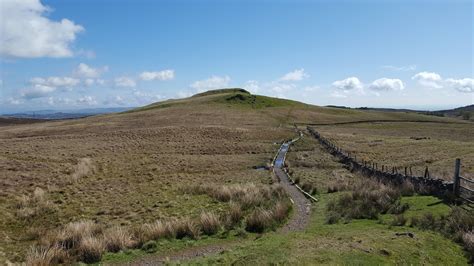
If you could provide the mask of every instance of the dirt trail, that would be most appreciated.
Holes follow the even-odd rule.
[[[303,230],[309,222],[310,216],[310,202],[289,180],[288,176],[283,170],[284,162],[290,143],[288,142],[282,145],[276,157],[275,156],[274,172],[279,179],[281,184],[293,202],[293,214],[287,224],[278,230],[278,232],[285,233]],[[236,246],[240,243],[238,242],[231,242],[223,244],[216,244],[196,247],[174,252],[170,254],[158,256],[152,256],[144,257],[132,262],[127,263],[124,265],[159,265],[174,261],[182,261],[217,254]]]

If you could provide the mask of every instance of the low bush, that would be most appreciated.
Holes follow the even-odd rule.
[[[462,240],[465,248],[471,255],[471,260],[474,260],[474,231],[470,231],[468,232],[464,232],[464,234],[462,236]]]

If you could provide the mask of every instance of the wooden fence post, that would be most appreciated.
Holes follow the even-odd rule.
[[[455,169],[454,178],[453,191],[455,196],[459,196],[460,184],[460,160],[458,157],[455,161]]]

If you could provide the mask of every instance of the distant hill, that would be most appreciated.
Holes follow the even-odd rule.
[[[474,103],[473,105],[463,106],[465,107],[460,107],[452,109],[436,111],[432,112],[427,112],[427,114],[435,115],[440,116],[452,117],[459,118],[465,120],[469,120],[474,121]]]
[[[3,116],[13,118],[36,119],[56,120],[61,119],[68,119],[81,118],[100,114],[104,114],[121,112],[133,109],[132,107],[117,107],[113,108],[94,108],[71,110],[60,110],[62,111],[54,110],[48,110],[28,111],[17,113],[6,114]]]
[[[367,111],[393,112],[415,113],[434,116],[443,117],[448,117],[466,120],[474,121],[474,105],[470,105],[462,107],[451,109],[435,111],[425,111],[409,109],[384,108],[361,107],[357,108],[353,108],[342,106],[328,105],[327,107],[333,108],[346,109],[351,109]]]

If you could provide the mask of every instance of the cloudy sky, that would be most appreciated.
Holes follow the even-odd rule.
[[[144,1],[72,0],[68,1],[0,0],[0,74],[0,113],[47,109],[69,109],[144,105],[165,99],[185,97],[206,90],[227,87],[242,87],[254,93],[298,100],[317,105],[338,105],[432,109],[474,104],[473,57],[473,1],[402,1],[236,1]]]

